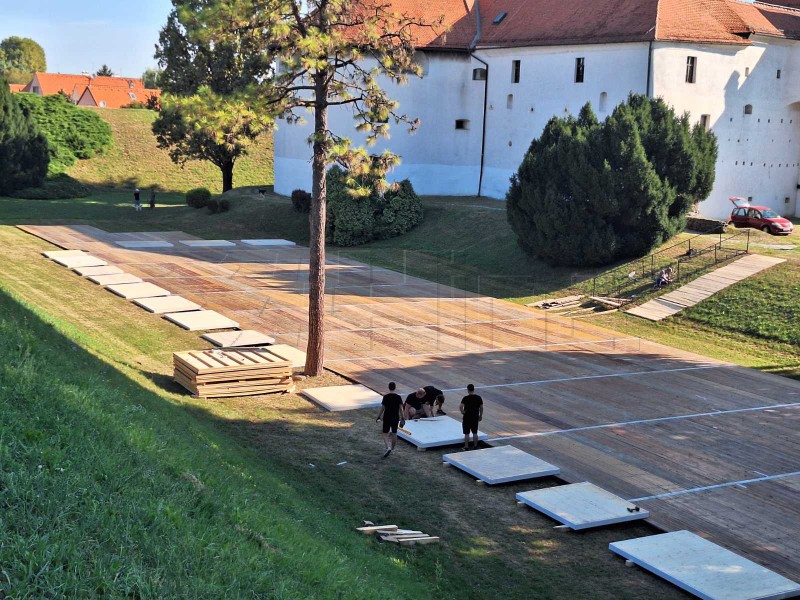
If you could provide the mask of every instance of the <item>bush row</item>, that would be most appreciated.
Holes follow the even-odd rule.
[[[409,180],[401,181],[382,194],[377,191],[376,186],[366,182],[358,182],[373,190],[368,196],[354,196],[347,181],[347,172],[336,165],[327,172],[327,239],[337,246],[356,246],[375,240],[392,238],[406,233],[421,222],[424,215],[421,201]],[[305,214],[310,211],[311,195],[302,190],[294,190],[291,197],[294,210]]]
[[[34,199],[53,200],[60,199],[81,198],[90,195],[91,191],[87,186],[65,174],[63,173],[45,179],[39,186],[26,188],[12,192],[11,196],[16,198],[25,199]]]
[[[210,213],[214,214],[218,213],[227,212],[230,208],[230,201],[227,199],[217,199],[213,198],[211,192],[205,188],[196,188],[188,191],[185,195],[185,199],[188,206],[195,208],[202,208],[207,207]]]

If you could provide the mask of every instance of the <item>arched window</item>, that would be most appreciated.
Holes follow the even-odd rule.
[[[607,96],[608,96],[606,92],[602,92],[600,95],[599,102],[599,111],[602,112],[606,112],[607,110]]]
[[[753,107],[751,104],[747,104],[744,108],[744,114],[747,115],[751,115],[753,112]]]
[[[512,109],[513,107],[513,101],[514,99],[513,94],[509,94],[507,97],[507,109]]]

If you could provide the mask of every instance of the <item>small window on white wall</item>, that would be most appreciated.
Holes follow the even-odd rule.
[[[751,68],[747,67],[745,69],[745,77],[748,77],[750,74],[750,69]]]
[[[700,118],[700,126],[707,132],[710,128],[710,115],[708,114],[703,114]]]
[[[696,75],[697,57],[692,56],[688,56],[686,66],[686,73],[685,82],[694,84],[696,80]]]
[[[585,74],[585,57],[580,57],[575,59],[575,83],[583,83]]]
[[[455,122],[455,129],[458,130],[469,130],[470,121],[467,119],[457,119]]]
[[[776,78],[779,79],[781,79],[781,69],[778,69],[776,74]]]
[[[750,104],[748,104],[744,106],[744,114],[747,115],[751,115],[753,112],[753,106]]]
[[[485,81],[487,78],[487,68],[474,68],[472,74],[472,79],[476,81]]]
[[[600,95],[599,102],[599,111],[602,112],[606,112],[607,110],[607,96],[608,96],[606,92],[602,92]]]
[[[509,94],[507,97],[507,109],[512,109],[513,107],[513,103],[514,99],[513,94]]]
[[[511,78],[512,83],[520,83],[521,65],[521,60],[513,60],[512,63],[512,80]]]

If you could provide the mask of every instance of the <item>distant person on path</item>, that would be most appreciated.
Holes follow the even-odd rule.
[[[469,434],[472,433],[473,437],[473,448],[477,450],[478,444],[478,427],[483,415],[483,401],[481,396],[474,393],[475,389],[473,383],[467,386],[468,395],[463,398],[460,405],[460,411],[463,416],[462,421],[462,430],[464,434],[464,450],[469,450]]]
[[[134,192],[134,207],[137,212],[141,211],[141,204],[140,191],[137,187]]]
[[[442,391],[430,385],[419,389],[406,397],[406,407],[405,411],[406,419],[413,418],[428,417],[432,417],[437,414],[447,414],[441,409],[444,402],[444,395]]]
[[[155,188],[151,188],[150,199],[150,205],[149,205],[151,209],[154,209],[156,205],[156,192]]]
[[[397,440],[397,433],[398,427],[404,426],[405,422],[403,415],[403,401],[400,395],[395,392],[396,385],[393,381],[388,384],[389,393],[383,396],[381,408],[375,422],[383,420],[383,437],[385,445],[385,451],[382,458],[386,458],[395,448]]]

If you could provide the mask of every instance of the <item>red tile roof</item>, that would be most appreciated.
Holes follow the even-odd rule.
[[[733,0],[419,0],[391,0],[394,11],[428,22],[443,18],[445,31],[419,27],[414,30],[418,47],[452,49],[468,49],[478,30],[477,13],[480,8],[480,47],[576,44],[589,44],[662,40],[749,45],[748,35],[760,34],[800,39],[800,9],[800,0],[777,0],[782,6]],[[504,13],[504,17],[495,24],[497,17]]]
[[[92,78],[86,75],[76,75],[36,72],[33,79],[38,79],[41,95],[51,95],[62,91],[67,94],[72,94],[76,85],[88,85]],[[25,91],[32,91],[33,80],[25,86]]]
[[[160,97],[162,91],[158,90],[147,89],[143,87],[132,89],[127,86],[116,86],[116,87],[105,85],[95,86],[93,82],[84,92],[78,104],[116,109],[124,107],[136,102],[146,102],[150,96]]]
[[[8,84],[11,93],[17,93],[22,91],[26,87],[25,84]]]
[[[144,89],[145,87],[142,79],[138,78],[110,77],[99,76],[92,78],[91,83],[92,87],[99,87],[103,86],[108,87],[127,87],[133,89]]]

